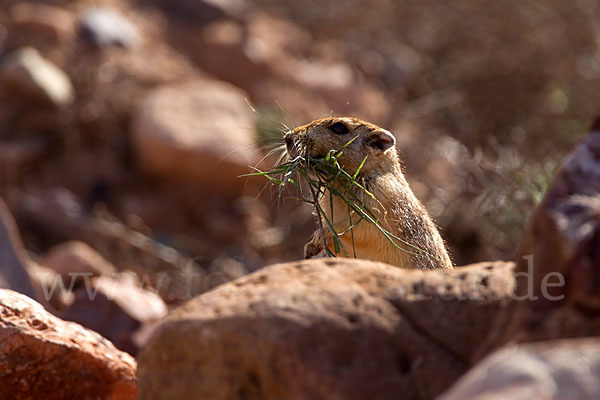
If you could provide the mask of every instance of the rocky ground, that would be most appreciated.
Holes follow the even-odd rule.
[[[597,112],[598,50],[592,34],[599,9],[586,0],[570,6],[553,0],[542,12],[533,6],[482,6],[463,0],[446,7],[432,1],[402,2],[380,0],[316,2],[205,0],[53,0],[34,2],[0,0],[0,288],[0,398],[12,399],[184,399],[384,399],[597,398],[598,324],[600,249],[600,144],[597,126],[559,163]],[[239,178],[254,166],[269,168],[278,157],[268,152],[277,144],[284,124],[295,125],[329,114],[353,114],[394,130],[412,188],[437,220],[459,266],[488,259],[450,271],[417,272],[366,261],[329,259],[301,261],[302,247],[315,226],[309,208],[292,199],[282,200],[258,178]]]

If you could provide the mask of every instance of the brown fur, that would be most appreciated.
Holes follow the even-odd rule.
[[[374,225],[366,221],[362,221],[353,228],[353,240],[350,232],[339,237],[350,255],[354,256],[353,245],[358,258],[380,261],[403,268],[418,269],[451,268],[453,267],[440,234],[423,206],[414,195],[404,177],[395,146],[395,139],[391,133],[375,125],[358,119],[346,117],[330,117],[317,120],[296,128],[285,137],[289,155],[293,157],[304,151],[314,157],[324,156],[332,149],[338,150],[353,138],[359,135],[343,152],[338,161],[346,171],[353,175],[367,154],[367,159],[359,174],[359,178],[370,192],[376,197],[377,201],[365,195],[366,206],[379,216],[379,220],[383,226],[393,234],[430,255],[412,254],[417,251],[402,243],[397,244],[405,250],[399,249],[389,242]],[[337,232],[345,232],[350,225],[347,205],[338,196],[333,196],[334,201],[333,214],[333,224]],[[321,230],[317,230],[310,241],[305,246],[305,257],[310,258],[325,255]],[[336,134],[329,129],[333,124],[342,122],[347,128],[348,134]],[[328,195],[321,200],[321,205],[330,220],[332,218]],[[326,226],[325,232],[327,247],[333,250],[332,233]],[[352,215],[354,221],[358,220],[356,215]]]

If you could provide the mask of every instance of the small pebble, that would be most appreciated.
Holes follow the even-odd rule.
[[[125,48],[130,48],[136,45],[139,41],[139,34],[137,29],[134,24],[116,11],[110,8],[105,7],[103,8],[94,8],[85,12],[82,18],[81,27],[82,36],[100,47],[104,47],[117,46]]]
[[[27,97],[51,103],[56,106],[64,106],[72,103],[74,96],[74,90],[69,77],[64,71],[54,64],[43,57],[36,49],[29,47],[24,47],[15,51],[7,56],[0,66],[0,81],[4,86],[9,88],[15,92]]]

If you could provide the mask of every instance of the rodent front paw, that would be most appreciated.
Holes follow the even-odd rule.
[[[317,257],[324,250],[322,237],[319,232],[315,232],[315,233],[309,242],[306,243],[304,247],[304,259],[308,259]]]

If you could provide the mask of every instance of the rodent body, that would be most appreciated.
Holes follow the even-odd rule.
[[[366,207],[376,213],[380,224],[401,241],[395,240],[396,246],[387,239],[375,225],[366,221],[358,222],[358,216],[349,210],[348,205],[339,197],[326,195],[320,200],[322,208],[338,233],[345,232],[340,239],[349,256],[383,262],[403,268],[416,269],[454,268],[441,236],[425,209],[412,192],[403,174],[396,148],[394,136],[386,130],[368,122],[348,117],[331,117],[317,120],[296,128],[284,136],[288,153],[292,158],[304,153],[313,157],[325,157],[330,150],[338,150],[345,146],[338,160],[346,172],[352,175],[361,167],[357,178],[375,199],[363,193],[363,200]],[[333,238],[332,232],[326,225],[323,238],[321,230],[317,230],[310,241],[305,246],[305,258],[311,258],[325,255],[324,243],[332,250]]]

